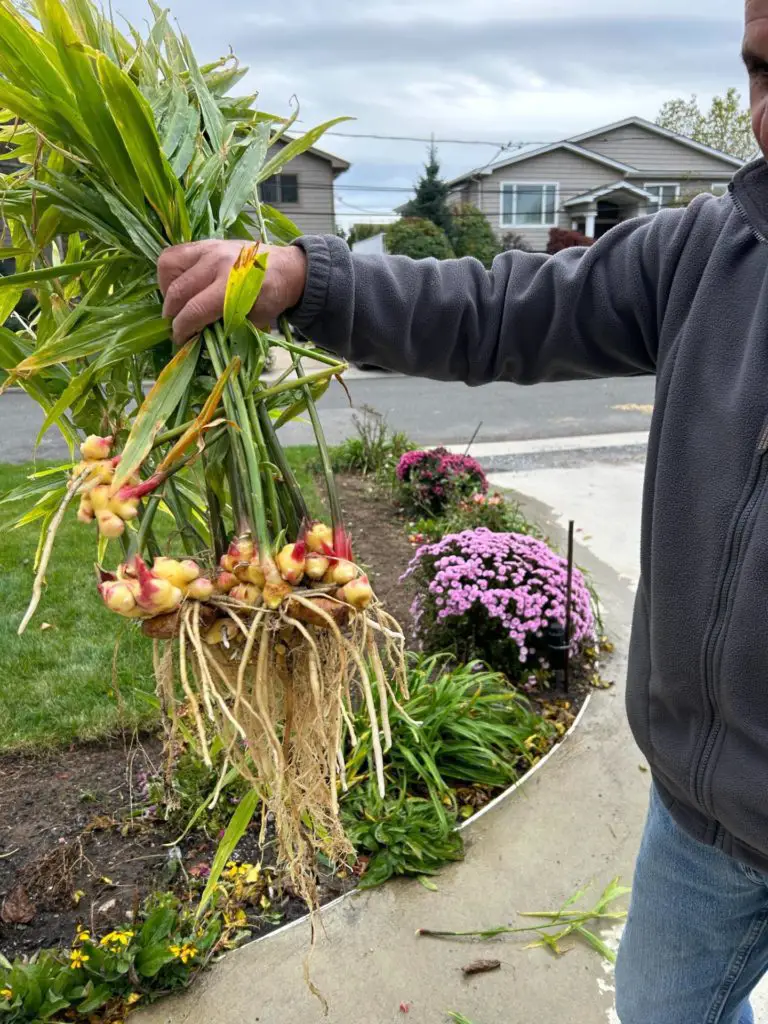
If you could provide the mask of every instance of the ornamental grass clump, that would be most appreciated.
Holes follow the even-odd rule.
[[[296,120],[257,110],[255,95],[231,95],[247,72],[232,55],[202,67],[166,12],[150,0],[150,30],[122,32],[93,0],[0,0],[0,145],[17,167],[0,176],[0,210],[11,240],[0,256],[16,260],[16,273],[0,279],[0,325],[29,288],[37,303],[27,320],[15,315],[16,330],[0,329],[0,391],[18,385],[42,406],[45,418],[40,436],[57,427],[70,447],[71,463],[36,477],[10,499],[33,502],[16,523],[41,526],[32,602],[18,629],[23,632],[40,602],[58,528],[75,498],[83,528],[94,530],[95,597],[154,641],[154,664],[171,749],[180,719],[185,719],[208,766],[213,748],[224,753],[223,772],[239,771],[275,818],[281,859],[290,867],[298,892],[315,905],[314,859],[318,851],[337,863],[352,853],[339,819],[338,797],[342,734],[358,691],[376,737],[388,735],[385,700],[376,711],[368,673],[371,665],[382,693],[405,686],[402,632],[380,604],[354,560],[315,403],[346,364],[295,340],[286,320],[277,336],[258,330],[248,318],[265,278],[268,258],[259,243],[288,244],[300,234],[281,212],[260,201],[258,185],[317,142],[338,118],[295,138],[286,134]],[[243,247],[228,279],[222,320],[174,351],[157,284],[157,259],[166,246],[211,238],[255,239]],[[281,428],[300,415],[313,426],[328,493],[331,523],[313,522],[280,441]],[[288,352],[293,370],[274,384],[263,378],[273,346]],[[375,749],[377,787],[384,796],[382,743]],[[322,369],[305,374],[301,358],[309,351]]]
[[[426,651],[452,651],[462,661],[481,660],[512,678],[547,665],[547,631],[553,627],[565,628],[567,595],[567,562],[536,537],[512,533],[494,533],[484,527],[447,536],[435,543],[418,548],[404,577],[413,579],[421,587],[413,606],[416,635]],[[571,617],[571,648],[573,655],[595,640],[595,625],[589,592],[581,572],[573,570]]]
[[[469,456],[449,453],[444,447],[434,449],[410,451],[404,453],[399,460],[396,471],[403,503],[410,511],[420,514],[434,516],[442,514],[452,504],[470,498],[476,493],[485,494],[488,489],[488,481],[480,464]]]

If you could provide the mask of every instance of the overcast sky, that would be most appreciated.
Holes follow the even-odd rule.
[[[636,114],[653,119],[664,99],[696,93],[705,100],[733,85],[747,89],[739,58],[743,0],[285,0],[270,4],[249,0],[171,0],[171,7],[202,59],[214,59],[231,47],[252,68],[248,88],[260,91],[262,108],[286,113],[291,95],[300,97],[303,121],[314,123],[343,113],[357,118],[345,130],[362,133],[496,141],[551,141]],[[389,211],[403,200],[420,171],[425,147],[418,143],[327,137],[322,145],[352,161],[354,168],[339,180],[337,210],[343,221],[375,219],[369,211]],[[495,148],[442,143],[438,149],[446,177],[492,160]],[[114,0],[114,7],[136,22],[146,10],[142,0]]]

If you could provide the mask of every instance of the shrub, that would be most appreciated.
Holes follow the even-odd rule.
[[[433,257],[439,259],[454,258],[454,253],[447,235],[443,230],[430,221],[417,218],[404,218],[390,226],[387,232],[386,241],[388,252],[393,255],[404,255],[414,259]]]
[[[449,508],[443,517],[418,520],[414,525],[411,537],[418,539],[418,543],[438,540],[449,534],[455,534],[480,527],[485,527],[493,532],[526,534],[536,536],[541,536],[539,529],[525,518],[518,504],[507,500],[502,496],[496,493],[489,495],[477,491],[471,498],[459,501],[455,506]]]
[[[519,233],[512,232],[507,232],[502,237],[502,247],[503,251],[511,251],[515,250],[527,252],[531,251],[530,247]]]
[[[514,678],[547,666],[548,648],[546,634],[551,627],[565,627],[566,610],[567,564],[543,540],[514,533],[497,533],[482,528],[444,537],[441,541],[418,548],[403,578],[413,578],[421,587],[413,606],[416,635],[426,651],[450,651],[461,661],[480,660]],[[573,569],[571,635],[573,653],[594,640],[595,627],[589,592],[580,570]]]
[[[433,800],[408,794],[402,787],[397,795],[390,793],[381,799],[374,779],[356,787],[351,791],[342,808],[342,820],[350,840],[367,866],[359,884],[360,888],[372,888],[385,882],[393,876],[423,876],[437,873],[447,862],[461,860],[463,856],[463,840],[456,828],[458,819],[455,811],[439,813]]]
[[[595,240],[577,231],[553,228],[549,232],[549,239],[547,249],[548,254],[553,255],[568,248],[575,247],[582,247],[591,246]]]
[[[438,516],[453,503],[470,497],[476,493],[487,493],[488,484],[484,471],[478,462],[469,456],[452,454],[442,447],[430,450],[407,451],[398,462],[396,474],[401,486],[401,497],[405,506],[413,511]]]
[[[490,268],[494,259],[502,250],[500,243],[488,220],[481,210],[469,203],[462,203],[453,209],[453,224],[451,239],[456,257],[470,256],[480,261],[486,268]]]
[[[385,418],[376,410],[368,406],[362,406],[359,414],[355,414],[352,419],[358,436],[347,439],[332,451],[332,467],[335,472],[357,472],[363,475],[373,474],[382,483],[392,484],[395,479],[395,472],[401,456],[415,447],[404,432],[392,432]]]

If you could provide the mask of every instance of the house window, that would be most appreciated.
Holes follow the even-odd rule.
[[[676,205],[679,198],[680,190],[679,184],[675,183],[646,183],[643,188],[655,198],[649,205],[649,209],[653,210]]]
[[[298,184],[298,176],[294,174],[277,174],[265,179],[259,187],[261,201],[271,205],[294,204],[299,203]]]
[[[715,196],[721,196],[725,195],[728,191],[728,183],[720,182],[716,182],[711,184],[711,194]]]
[[[501,199],[501,226],[506,227],[520,226],[537,227],[553,227],[557,225],[557,196],[558,186],[554,183],[514,183],[506,182],[502,184]]]

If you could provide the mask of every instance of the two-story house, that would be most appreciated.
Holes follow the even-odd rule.
[[[515,154],[490,166],[461,175],[450,182],[455,202],[470,202],[482,210],[499,236],[514,233],[533,251],[545,251],[551,227],[577,230],[595,239],[621,221],[655,211],[664,206],[678,205],[704,191],[722,195],[742,161],[635,116],[535,150]]]
[[[279,174],[272,176],[261,183],[259,190],[262,201],[277,208],[295,223],[303,234],[332,234],[336,232],[334,198],[334,184],[337,177],[349,168],[350,164],[346,160],[311,146],[307,151],[291,159]],[[283,146],[290,140],[281,141],[276,145]]]

